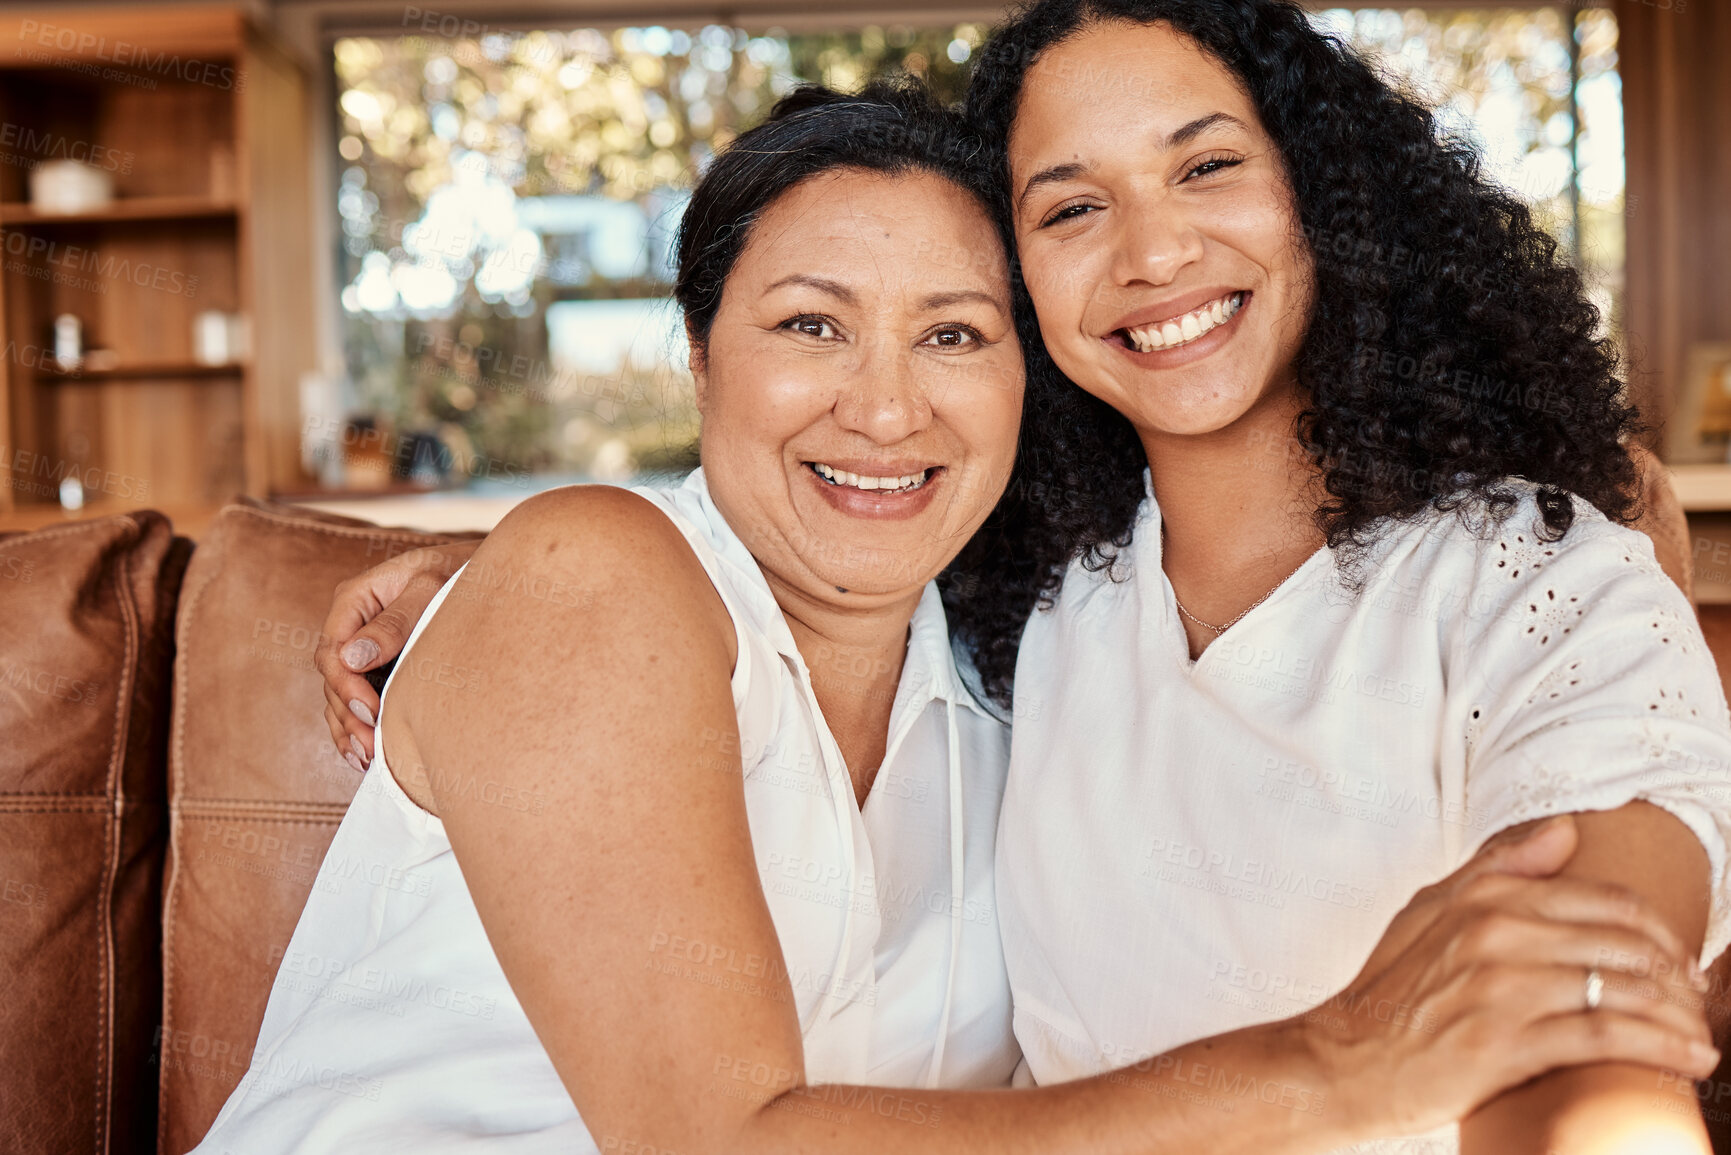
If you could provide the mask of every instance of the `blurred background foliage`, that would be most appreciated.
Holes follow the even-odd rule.
[[[1529,9],[1325,10],[1315,23],[1372,57],[1387,76],[1435,108],[1445,129],[1472,142],[1482,152],[1486,174],[1525,199],[1583,272],[1610,334],[1621,335],[1626,204],[1621,81],[1617,71],[1617,23],[1609,9],[1550,6]]]

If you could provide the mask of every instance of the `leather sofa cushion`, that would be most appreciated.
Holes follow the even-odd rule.
[[[175,604],[191,543],[174,537],[167,518],[144,512],[0,537],[0,768],[0,1034],[0,1152],[148,1152],[154,1140],[156,1104],[153,1041],[160,1009],[159,905],[161,869],[166,842],[164,765]]]
[[[452,539],[248,500],[221,510],[193,557],[180,604],[169,778],[172,833],[162,917],[164,982],[159,1150],[179,1155],[198,1143],[247,1068],[269,994],[287,944],[359,777],[335,751],[324,719],[321,681],[311,661],[336,584],[407,549]]]

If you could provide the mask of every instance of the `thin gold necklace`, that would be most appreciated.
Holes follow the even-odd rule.
[[[1212,632],[1217,638],[1266,601],[1293,576],[1302,568],[1310,558],[1306,557],[1290,572],[1253,603],[1225,624],[1217,626],[1199,619],[1185,608],[1177,596],[1175,586],[1172,587],[1175,606],[1182,615],[1195,624]],[[1161,525],[1163,554],[1165,549],[1166,539],[1165,524]]]

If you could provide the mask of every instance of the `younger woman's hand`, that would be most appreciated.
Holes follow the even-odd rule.
[[[481,538],[421,548],[398,555],[338,585],[314,654],[314,665],[324,679],[325,717],[338,751],[357,772],[364,772],[373,755],[375,726],[380,698],[365,673],[382,668],[399,656],[410,633],[437,591],[475,552]]]
[[[1552,876],[1575,852],[1574,820],[1563,815],[1498,839],[1454,875],[1419,893],[1395,920],[1359,976],[1336,997],[1298,1019],[1341,1101],[1334,1102],[1364,1124],[1365,1137],[1420,1133],[1459,1119],[1509,1088],[1560,1067],[1620,1060],[1705,1077],[1718,1064],[1703,1014],[1703,981],[1678,935],[1638,896],[1614,886]],[[1589,975],[1596,971],[1602,981],[1597,1009],[1587,1007]]]

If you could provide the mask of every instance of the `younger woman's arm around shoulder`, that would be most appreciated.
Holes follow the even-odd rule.
[[[574,489],[526,501],[483,545],[398,675],[381,739],[389,763],[428,784],[499,962],[584,1120],[603,1150],[654,1149],[692,1155],[747,1153],[1198,1152],[1285,1155],[1326,1150],[1400,1126],[1454,1119],[1493,1093],[1561,1062],[1606,1055],[1683,1064],[1686,1033],[1659,1018],[1616,1017],[1619,1029],[1593,1040],[1570,1034],[1565,1024],[1531,1032],[1520,1010],[1553,982],[1540,973],[1499,1002],[1463,999],[1455,968],[1500,965],[1471,949],[1442,950],[1462,933],[1448,918],[1471,915],[1458,905],[1406,915],[1413,945],[1366,978],[1362,999],[1436,1005],[1445,1025],[1441,1043],[1373,1015],[1355,1016],[1325,1046],[1301,1019],[1220,1035],[1097,1078],[1031,1090],[966,1092],[808,1086],[793,993],[784,975],[742,984],[686,955],[671,960],[665,946],[676,938],[723,948],[730,957],[780,958],[777,935],[758,880],[744,800],[730,682],[737,641],[725,607],[677,529],[646,501],[622,491]],[[1642,912],[1606,911],[1576,902],[1574,938],[1610,939],[1652,956],[1668,949],[1643,931]],[[1536,933],[1531,949],[1555,952],[1559,943]],[[1488,1048],[1494,1063],[1469,1059]]]

